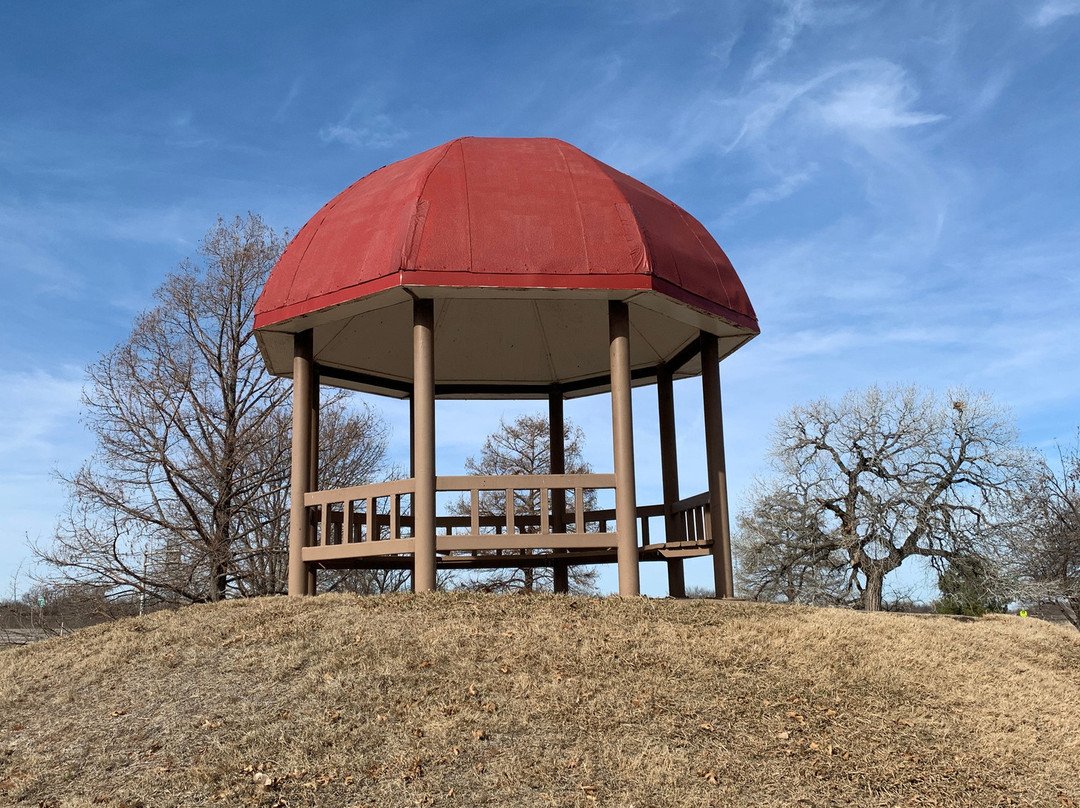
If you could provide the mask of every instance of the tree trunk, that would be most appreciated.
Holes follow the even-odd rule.
[[[224,563],[219,562],[214,564],[213,571],[213,577],[211,591],[211,600],[216,602],[225,600],[227,595],[228,577],[227,568]]]
[[[1080,630],[1080,597],[1067,597],[1063,599],[1069,608],[1060,608],[1060,610],[1066,618],[1076,629]]]
[[[862,594],[862,610],[869,612],[877,612],[882,610],[884,569],[875,567],[866,571],[866,585]]]

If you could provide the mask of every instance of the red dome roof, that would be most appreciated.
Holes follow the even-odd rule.
[[[554,139],[460,138],[375,171],[346,189],[323,207],[297,234],[271,273],[255,311],[255,328],[273,326],[395,287],[584,290],[657,292],[752,334],[758,332],[756,316],[742,284],[723,251],[698,221],[659,193],[564,142]]]

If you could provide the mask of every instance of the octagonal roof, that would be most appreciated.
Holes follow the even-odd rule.
[[[558,381],[584,393],[602,389],[606,372],[606,299],[624,300],[631,304],[632,364],[638,370],[680,357],[683,376],[695,373],[692,344],[699,328],[719,334],[722,352],[728,353],[758,333],[756,316],[742,284],[723,251],[698,220],[654,190],[562,141],[544,138],[460,138],[383,168],[362,178],[326,204],[296,235],[271,273],[255,309],[256,334],[271,372],[287,376],[291,371],[291,334],[310,328],[314,330],[316,359],[324,373],[351,387],[406,395],[411,375],[411,299],[435,297],[438,338],[436,353],[437,393],[452,395],[482,389],[518,395]],[[599,351],[581,343],[596,330]]]

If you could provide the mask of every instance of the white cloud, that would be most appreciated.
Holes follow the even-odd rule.
[[[1047,27],[1065,18],[1080,14],[1080,0],[1048,0],[1042,3],[1036,11],[1029,19],[1030,24],[1039,28]]]

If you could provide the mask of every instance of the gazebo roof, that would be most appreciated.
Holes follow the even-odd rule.
[[[758,332],[756,316],[741,282],[723,251],[700,223],[661,194],[560,140],[541,138],[461,138],[372,172],[329,201],[298,233],[273,270],[255,309],[257,336],[271,372],[284,375],[291,373],[292,333],[313,328],[317,363],[335,384],[399,395],[408,394],[412,298],[435,297],[437,328],[453,331],[438,343],[435,377],[440,395],[523,395],[555,382],[568,384],[570,394],[605,390],[606,351],[590,358],[583,339],[599,328],[598,348],[606,344],[606,300],[624,300],[633,307],[632,366],[642,370],[687,354],[699,328],[721,336],[721,353],[729,353]],[[698,373],[692,356],[681,375]]]

